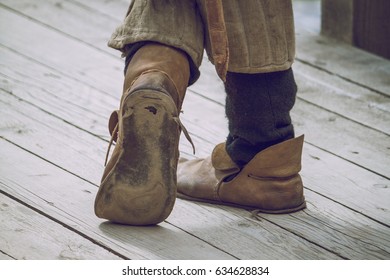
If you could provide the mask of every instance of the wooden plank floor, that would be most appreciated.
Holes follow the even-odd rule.
[[[123,17],[128,5],[128,0],[97,0],[93,1],[71,0],[0,0],[0,222],[0,259],[390,259],[390,61],[319,36],[319,1],[294,1],[297,32],[297,58],[294,68],[299,90],[297,101],[292,113],[297,135],[305,134],[302,174],[308,206],[304,211],[286,215],[253,214],[245,210],[178,200],[172,213],[166,221],[155,227],[134,227],[112,224],[94,217],[93,204],[103,169],[103,162],[109,138],[106,127],[108,116],[118,106],[123,79],[123,61],[118,53],[106,46],[107,39]],[[200,80],[189,89],[183,108],[182,120],[194,140],[197,152],[194,156],[184,136],[180,144],[181,156],[189,158],[207,156],[217,143],[224,141],[227,131],[224,109],[224,90],[212,67],[205,57]]]

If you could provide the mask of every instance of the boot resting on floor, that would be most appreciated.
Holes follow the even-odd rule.
[[[300,210],[306,207],[303,191],[303,184],[299,172],[301,168],[301,157],[304,137],[300,136],[272,146],[260,152],[247,164],[241,169],[234,163],[226,152],[224,143],[216,146],[211,156],[205,159],[187,160],[180,159],[178,167],[178,197],[190,200],[213,203],[228,205],[248,209],[253,209],[266,213],[287,213]]]

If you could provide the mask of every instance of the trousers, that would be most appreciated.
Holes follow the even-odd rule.
[[[291,67],[295,56],[295,43],[293,13],[291,0],[222,0],[229,51],[229,62],[227,70],[231,72],[242,73],[264,73],[287,70]],[[128,57],[146,42],[156,42],[168,45],[183,50],[188,56],[191,67],[190,85],[199,78],[199,70],[205,50],[210,61],[214,63],[211,54],[209,31],[213,23],[207,21],[205,6],[205,0],[132,0],[124,20],[114,31],[108,43],[109,46],[122,52],[123,57]]]

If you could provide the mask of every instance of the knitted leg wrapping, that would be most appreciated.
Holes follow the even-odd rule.
[[[266,148],[289,139],[294,138],[294,130],[289,113],[295,102],[297,88],[291,68],[285,71],[268,73],[248,74],[228,72],[225,85],[226,97],[226,115],[228,119],[229,129],[229,134],[227,138],[226,147],[227,152],[232,159],[238,164],[242,166],[249,162],[255,155]]]

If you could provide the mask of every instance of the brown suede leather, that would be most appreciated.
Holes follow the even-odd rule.
[[[230,158],[226,152],[224,144],[218,144],[209,158],[188,161],[180,160],[178,170],[178,197],[199,201],[222,204],[251,209],[256,209],[261,212],[272,213],[286,213],[300,210],[305,207],[305,202],[301,177],[298,173],[301,169],[301,157],[304,137],[300,136],[267,148],[259,153],[245,166],[241,170]],[[225,181],[230,175],[236,175],[232,180]]]
[[[174,91],[170,90],[169,93],[177,94],[181,104],[182,103],[189,82],[190,70],[188,59],[186,54],[181,50],[161,44],[151,42],[142,47],[135,53],[130,62],[126,74],[124,85],[124,93],[128,90],[137,79],[142,78],[142,74],[154,71],[166,74],[165,79],[159,79],[159,84],[167,84],[167,79],[171,81],[175,89]]]

